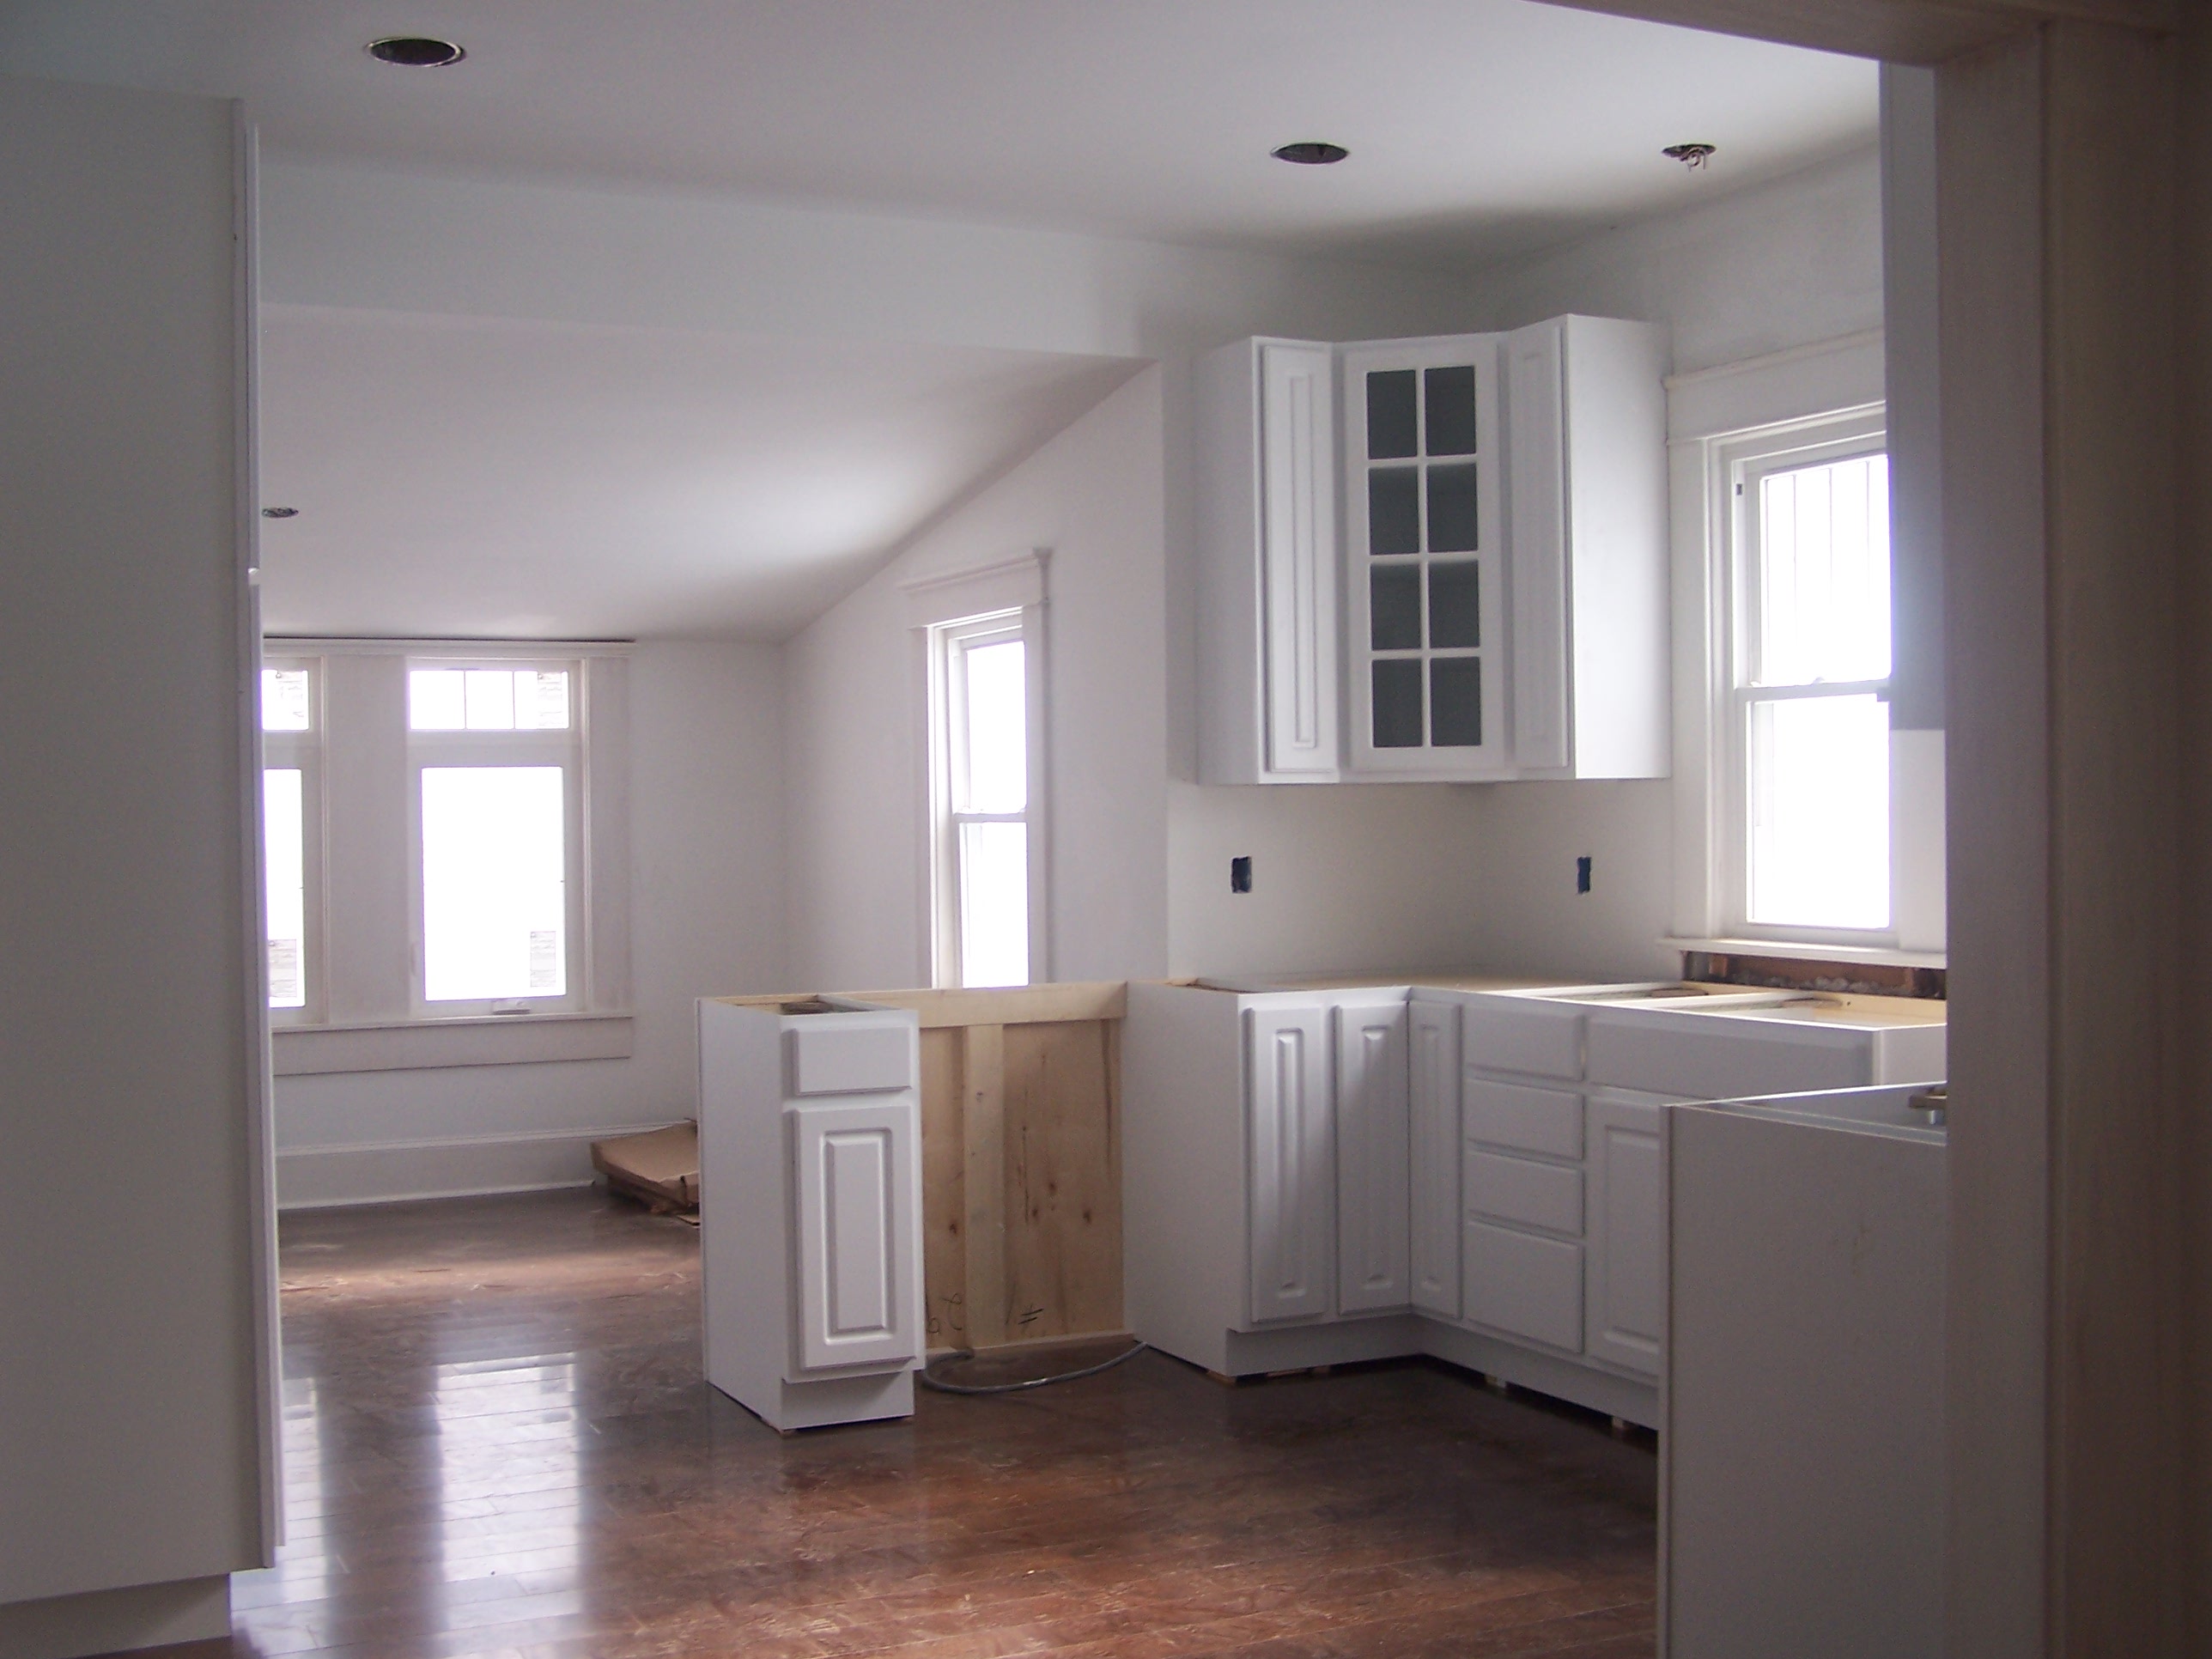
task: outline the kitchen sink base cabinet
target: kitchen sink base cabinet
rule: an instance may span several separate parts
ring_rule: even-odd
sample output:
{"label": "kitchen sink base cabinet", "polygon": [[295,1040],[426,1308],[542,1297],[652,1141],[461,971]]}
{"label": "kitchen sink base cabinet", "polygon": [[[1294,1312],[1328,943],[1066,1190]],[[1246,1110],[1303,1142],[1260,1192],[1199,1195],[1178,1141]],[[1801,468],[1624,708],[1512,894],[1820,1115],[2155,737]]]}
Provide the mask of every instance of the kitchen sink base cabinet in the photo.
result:
{"label": "kitchen sink base cabinet", "polygon": [[709,1000],[698,1005],[703,1340],[708,1380],[781,1431],[912,1414],[915,1369],[922,1358],[918,1018],[913,1011],[838,1002],[824,1012],[791,1012]]}

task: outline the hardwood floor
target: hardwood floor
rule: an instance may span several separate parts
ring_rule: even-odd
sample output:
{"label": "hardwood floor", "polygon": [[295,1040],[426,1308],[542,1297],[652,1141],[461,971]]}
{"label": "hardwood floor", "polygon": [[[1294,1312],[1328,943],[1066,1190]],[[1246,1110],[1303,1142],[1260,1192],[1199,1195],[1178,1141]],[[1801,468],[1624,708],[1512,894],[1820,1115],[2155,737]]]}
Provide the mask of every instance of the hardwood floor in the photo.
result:
{"label": "hardwood floor", "polygon": [[283,1227],[289,1539],[278,1567],[236,1579],[234,1638],[171,1651],[199,1656],[734,1656],[772,1659],[895,1654],[902,1659],[992,1659],[1008,1654],[1312,1656],[1647,1656],[1653,1648],[1655,1461],[1648,1436],[1622,1442],[1590,1417],[1494,1395],[1445,1367],[1415,1362],[1228,1389],[1152,1352],[1097,1377],[1013,1397],[923,1396],[912,1421],[778,1436],[701,1380],[696,1232],[597,1193],[574,1192],[287,1216]]}

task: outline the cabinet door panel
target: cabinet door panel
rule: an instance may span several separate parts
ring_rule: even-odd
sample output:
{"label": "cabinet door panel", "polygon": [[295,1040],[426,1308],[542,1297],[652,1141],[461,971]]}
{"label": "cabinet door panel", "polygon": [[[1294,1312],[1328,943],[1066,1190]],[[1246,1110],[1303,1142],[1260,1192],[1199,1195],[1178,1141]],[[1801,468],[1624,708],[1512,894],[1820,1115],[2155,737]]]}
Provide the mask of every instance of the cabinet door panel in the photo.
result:
{"label": "cabinet door panel", "polygon": [[1408,1006],[1401,998],[1383,1006],[1340,1006],[1334,1012],[1337,1070],[1334,1103],[1337,1145],[1339,1310],[1352,1314],[1409,1306]]}
{"label": "cabinet door panel", "polygon": [[823,1371],[898,1368],[918,1358],[919,1193],[917,1161],[918,1111],[911,1091],[896,1097],[854,1104],[795,1106],[787,1109],[798,1267],[797,1337],[793,1379]]}
{"label": "cabinet door panel", "polygon": [[1471,1074],[1465,1080],[1464,1110],[1468,1139],[1498,1147],[1579,1160],[1584,1147],[1583,1100],[1579,1094],[1502,1082]]}
{"label": "cabinet door panel", "polygon": [[1272,343],[1261,348],[1263,581],[1264,586],[1267,765],[1277,774],[1334,775],[1337,764],[1334,364],[1328,348]]}
{"label": "cabinet door panel", "polygon": [[1468,1320],[1573,1353],[1583,1350],[1583,1247],[1578,1243],[1534,1236],[1471,1219],[1466,1226],[1464,1287]]}
{"label": "cabinet door panel", "polygon": [[1509,335],[1504,349],[1512,431],[1510,456],[1515,758],[1522,768],[1564,769],[1571,761],[1567,668],[1567,491],[1562,322],[1553,319]]}
{"label": "cabinet door panel", "polygon": [[1410,1008],[1409,1103],[1411,1154],[1410,1262],[1413,1303],[1417,1309],[1451,1320],[1460,1317],[1460,1077],[1458,1010],[1449,1005],[1416,1002]]}
{"label": "cabinet door panel", "polygon": [[1330,1311],[1334,1180],[1323,1011],[1318,1006],[1247,1010],[1246,1085],[1248,1107],[1249,1316],[1253,1322],[1323,1315]]}
{"label": "cabinet door panel", "polygon": [[1656,1104],[1595,1095],[1589,1102],[1592,1263],[1589,1285],[1588,1325],[1591,1355],[1656,1376],[1659,1373],[1664,1328],[1664,1241],[1660,1136],[1662,1109]]}
{"label": "cabinet door panel", "polygon": [[1583,1173],[1577,1169],[1492,1153],[1469,1146],[1466,1161],[1467,1204],[1470,1212],[1504,1221],[1578,1236],[1583,1231]]}

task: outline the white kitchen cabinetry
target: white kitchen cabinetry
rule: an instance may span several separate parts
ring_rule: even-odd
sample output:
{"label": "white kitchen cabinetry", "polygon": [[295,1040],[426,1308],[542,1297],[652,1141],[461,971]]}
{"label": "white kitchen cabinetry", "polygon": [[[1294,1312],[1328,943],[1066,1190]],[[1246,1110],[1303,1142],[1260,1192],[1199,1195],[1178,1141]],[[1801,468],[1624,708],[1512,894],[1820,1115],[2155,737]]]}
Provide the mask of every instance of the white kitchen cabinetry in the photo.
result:
{"label": "white kitchen cabinetry", "polygon": [[1198,369],[1199,635],[1201,644],[1200,774],[1208,783],[1328,782],[1339,777],[1338,522],[1334,347],[1312,343],[1253,339],[1209,354]]}
{"label": "white kitchen cabinetry", "polygon": [[1338,1308],[1346,1314],[1406,1309],[1412,1302],[1410,1285],[1408,1005],[1402,990],[1376,1001],[1340,1000],[1332,1010],[1335,1073],[1334,1099],[1338,1178]]}
{"label": "white kitchen cabinetry", "polygon": [[1570,315],[1510,333],[1503,346],[1510,422],[1508,543],[1510,547],[1512,716],[1511,759],[1516,775],[1595,779],[1664,777],[1670,768],[1669,583],[1664,386],[1668,354],[1665,331],[1645,324]]}
{"label": "white kitchen cabinetry", "polygon": [[1326,1315],[1331,1305],[1334,1158],[1332,1115],[1329,1107],[1325,1009],[1316,1001],[1265,1004],[1244,1011],[1247,1056],[1243,1089],[1249,1150],[1248,1215],[1250,1286],[1249,1316],[1253,1323]]}
{"label": "white kitchen cabinetry", "polygon": [[1592,1266],[1586,1285],[1585,1344],[1589,1356],[1653,1377],[1659,1376],[1663,1340],[1664,1230],[1661,1148],[1664,1101],[1613,1091],[1594,1091],[1586,1100],[1589,1196],[1589,1246]]}
{"label": "white kitchen cabinetry", "polygon": [[1422,1312],[1455,1321],[1461,1315],[1461,1144],[1460,1022],[1456,1007],[1417,999],[1409,1002],[1409,1261],[1413,1307]]}
{"label": "white kitchen cabinetry", "polygon": [[918,1019],[915,1012],[842,1001],[791,1006],[707,1000],[698,1006],[703,1328],[708,1380],[781,1431],[911,1413],[914,1369],[922,1359]]}

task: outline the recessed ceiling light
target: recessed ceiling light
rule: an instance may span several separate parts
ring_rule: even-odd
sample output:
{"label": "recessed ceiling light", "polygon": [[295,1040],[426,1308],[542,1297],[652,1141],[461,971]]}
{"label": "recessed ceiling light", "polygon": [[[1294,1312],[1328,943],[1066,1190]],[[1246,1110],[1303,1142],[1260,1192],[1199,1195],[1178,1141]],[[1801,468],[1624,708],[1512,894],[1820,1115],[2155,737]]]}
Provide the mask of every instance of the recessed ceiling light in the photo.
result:
{"label": "recessed ceiling light", "polygon": [[1665,157],[1680,161],[1691,170],[1701,170],[1717,153],[1717,146],[1709,143],[1686,143],[1665,147],[1661,152]]}
{"label": "recessed ceiling light", "polygon": [[294,507],[279,506],[276,507],[265,507],[261,509],[262,516],[273,520],[285,520],[298,516],[300,510]]}
{"label": "recessed ceiling light", "polygon": [[466,55],[463,48],[453,42],[432,38],[399,36],[378,39],[366,47],[369,54],[384,63],[405,67],[435,67],[449,65],[461,61]]}
{"label": "recessed ceiling light", "polygon": [[1309,166],[1334,164],[1346,159],[1349,151],[1339,145],[1322,141],[1302,141],[1284,145],[1271,152],[1273,158],[1290,163]]}

